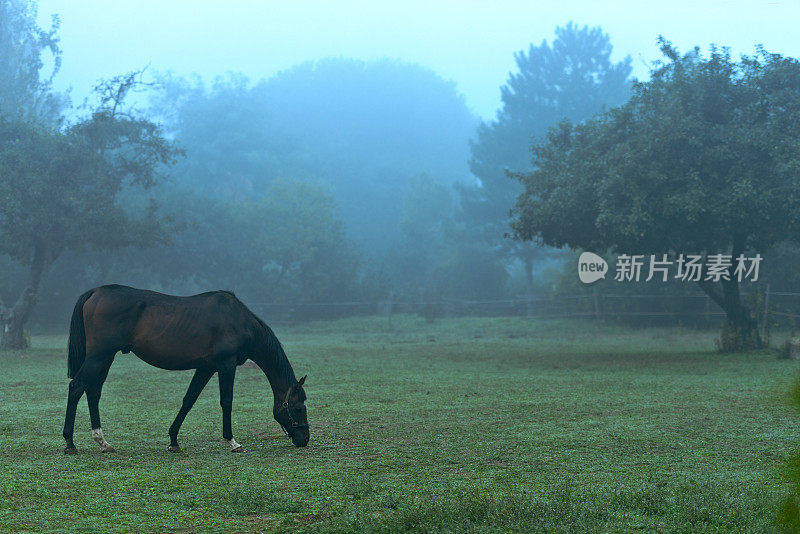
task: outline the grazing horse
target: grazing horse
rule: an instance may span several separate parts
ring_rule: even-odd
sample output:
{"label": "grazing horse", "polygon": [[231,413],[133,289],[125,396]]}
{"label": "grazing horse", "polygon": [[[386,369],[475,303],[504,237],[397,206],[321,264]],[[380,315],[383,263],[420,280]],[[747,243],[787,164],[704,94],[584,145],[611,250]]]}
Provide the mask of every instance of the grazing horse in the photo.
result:
{"label": "grazing horse", "polygon": [[167,370],[196,370],[181,407],[169,430],[169,451],[180,452],[177,437],[181,425],[203,389],[215,372],[219,375],[220,402],[223,416],[222,434],[233,452],[243,452],[244,448],[234,440],[231,425],[233,387],[236,368],[250,358],[265,373],[274,394],[273,416],[298,448],[308,444],[309,434],[303,386],[305,376],[298,381],[282,347],[272,330],[243,304],[231,291],[217,291],[186,297],[180,297],[118,285],[106,285],[88,291],[78,298],[71,320],[68,350],[68,375],[71,379],[63,435],[66,441],[65,453],[76,453],[73,436],[77,404],[85,391],[87,395],[93,438],[105,453],[115,451],[103,437],[98,408],[102,387],[117,352],[133,353],[148,364]]}

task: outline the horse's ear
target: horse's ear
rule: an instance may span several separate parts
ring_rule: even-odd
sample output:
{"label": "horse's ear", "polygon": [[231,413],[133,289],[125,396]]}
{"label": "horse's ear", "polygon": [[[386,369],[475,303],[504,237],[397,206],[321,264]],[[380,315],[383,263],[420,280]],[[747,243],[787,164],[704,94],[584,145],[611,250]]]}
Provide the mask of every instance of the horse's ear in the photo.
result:
{"label": "horse's ear", "polygon": [[304,375],[297,383],[295,387],[295,389],[301,387],[304,383],[307,377],[307,375]]}

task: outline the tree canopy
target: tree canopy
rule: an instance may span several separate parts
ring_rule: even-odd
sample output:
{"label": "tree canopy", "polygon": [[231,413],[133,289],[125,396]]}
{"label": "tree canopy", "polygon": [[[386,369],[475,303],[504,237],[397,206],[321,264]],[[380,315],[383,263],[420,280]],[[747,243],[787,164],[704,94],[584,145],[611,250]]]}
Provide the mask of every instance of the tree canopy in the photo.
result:
{"label": "tree canopy", "polygon": [[[59,22],[58,17],[53,17],[52,24],[48,30],[41,29],[36,22],[37,9],[35,4],[24,0],[1,0],[0,5],[0,116],[18,120],[56,121],[60,117],[59,112],[65,102],[65,98],[53,92],[51,83],[61,64],[61,53],[58,36]],[[51,72],[43,77],[45,59],[49,59],[52,64]],[[45,52],[50,54],[49,58],[42,56]]]}
{"label": "tree canopy", "polygon": [[[151,122],[127,111],[124,106],[125,95],[138,83],[137,72],[98,84],[99,101],[88,116],[70,125],[51,115],[41,115],[42,108],[36,108],[34,115],[26,111],[26,105],[48,100],[47,85],[29,80],[27,72],[8,75],[9,79],[22,79],[31,92],[27,101],[14,92],[20,84],[2,87],[0,101],[6,103],[14,101],[20,102],[11,112],[0,115],[0,251],[29,268],[29,278],[13,307],[7,308],[0,299],[0,320],[4,325],[2,347],[21,348],[25,346],[23,328],[35,306],[42,277],[64,250],[79,250],[91,247],[104,250],[131,245],[148,245],[164,239],[161,222],[152,208],[136,216],[119,203],[119,194],[124,188],[134,186],[149,187],[157,181],[159,168],[172,164],[180,151],[162,136],[160,128]],[[30,15],[26,24],[14,26],[17,41],[25,45],[10,49],[22,55],[8,64],[24,70],[33,68],[37,72],[43,65],[29,49],[31,34],[43,38]],[[5,11],[14,4],[0,3]],[[48,113],[57,109],[50,106]]]}
{"label": "tree canopy", "polygon": [[236,74],[206,82],[168,77],[164,79],[165,90],[155,106],[176,138],[190,156],[175,169],[177,181],[197,190],[239,199],[260,197],[274,179],[302,180],[327,184],[341,210],[343,224],[356,243],[372,256],[379,256],[399,243],[400,206],[397,199],[402,197],[410,176],[426,171],[445,184],[468,179],[468,140],[478,122],[452,83],[418,65],[388,60],[364,62],[340,57],[303,63],[255,84]]}
{"label": "tree canopy", "polygon": [[[631,101],[578,125],[565,121],[549,132],[545,141],[534,147],[533,171],[519,175],[526,189],[516,202],[514,228],[516,236],[524,240],[539,239],[549,245],[633,253],[647,252],[711,254],[726,253],[735,257],[742,253],[763,251],[780,240],[797,239],[800,212],[800,62],[759,49],[755,55],[734,62],[728,50],[712,47],[707,58],[697,48],[681,56],[668,42],[661,41],[666,61],[653,71],[651,81],[635,84]],[[741,304],[736,280],[700,284],[702,288],[724,309],[742,342],[760,344],[753,320]]]}
{"label": "tree canopy", "polygon": [[616,63],[611,60],[612,47],[609,36],[598,27],[578,27],[571,23],[556,29],[556,38],[551,44],[544,40],[539,46],[531,44],[527,53],[521,51],[515,54],[518,72],[512,74],[501,89],[502,105],[494,121],[481,124],[477,131],[477,137],[471,144],[470,170],[481,181],[480,187],[465,190],[463,197],[470,215],[477,216],[490,225],[495,238],[507,230],[508,211],[521,191],[520,185],[508,179],[507,170],[524,171],[530,169],[530,145],[545,135],[548,129],[562,120],[582,121],[607,108],[623,103],[630,94],[630,57]]}
{"label": "tree canopy", "polygon": [[556,29],[556,37],[551,44],[544,40],[539,46],[531,44],[528,52],[520,51],[514,55],[518,71],[511,74],[501,90],[502,105],[494,121],[482,123],[471,146],[470,169],[480,184],[461,187],[461,200],[465,221],[471,225],[474,235],[501,256],[524,258],[529,286],[531,282],[531,262],[537,251],[535,247],[516,244],[502,238],[509,230],[509,211],[522,190],[520,184],[508,178],[508,171],[530,171],[530,145],[545,135],[548,129],[562,120],[582,121],[606,108],[623,103],[630,96],[630,57],[616,63],[611,60],[612,47],[609,36],[598,27],[579,27],[571,23]]}

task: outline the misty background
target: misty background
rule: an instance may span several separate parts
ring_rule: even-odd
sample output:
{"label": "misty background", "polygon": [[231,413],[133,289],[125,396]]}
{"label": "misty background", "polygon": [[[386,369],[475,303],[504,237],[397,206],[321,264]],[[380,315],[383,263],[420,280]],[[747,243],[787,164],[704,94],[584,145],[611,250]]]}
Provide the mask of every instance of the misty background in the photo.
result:
{"label": "misty background", "polygon": [[59,34],[64,54],[62,69],[54,84],[58,90],[71,89],[76,102],[89,95],[96,81],[148,65],[159,71],[171,70],[185,77],[197,72],[206,81],[230,71],[244,74],[253,81],[269,77],[303,62],[332,56],[365,60],[391,58],[421,65],[456,83],[458,92],[464,95],[467,108],[481,119],[490,121],[501,106],[500,87],[516,68],[514,53],[553,38],[554,29],[572,20],[578,25],[600,26],[612,37],[612,59],[618,61],[630,54],[633,75],[641,80],[649,77],[651,62],[661,58],[655,40],[661,33],[682,50],[711,43],[732,47],[735,54],[752,53],[755,43],[796,58],[800,53],[793,22],[800,18],[800,4],[789,1],[745,1],[713,0],[704,2],[676,1],[661,5],[634,1],[596,2],[589,0],[500,1],[489,4],[475,0],[426,2],[414,0],[404,2],[318,1],[292,3],[245,0],[225,4],[180,0],[165,2],[145,0],[136,3],[57,0],[40,0],[37,21],[45,28],[55,13],[63,20]]}
{"label": "misty background", "polygon": [[[756,43],[790,56],[800,56],[800,43],[788,26],[800,13],[797,3],[681,2],[655,7],[635,2],[537,2],[401,4],[240,2],[223,6],[206,2],[118,3],[43,1],[26,13],[46,32],[57,15],[51,45],[40,47],[39,84],[45,80],[51,119],[64,127],[93,127],[91,117],[123,110],[127,118],[156,126],[149,148],[153,172],[145,188],[135,176],[103,200],[107,212],[158,223],[158,228],[120,224],[134,236],[83,242],[54,237],[38,285],[38,302],[29,319],[35,329],[62,328],[77,295],[90,287],[114,282],[183,295],[219,288],[230,289],[270,321],[292,321],[360,314],[415,312],[431,320],[444,314],[530,314],[543,301],[598,291],[577,283],[574,252],[509,239],[509,212],[523,188],[508,172],[530,171],[530,146],[565,118],[578,123],[628,100],[634,80],[646,80],[660,54],[656,39],[661,33],[682,51],[712,43],[732,47],[733,54],[752,53]],[[0,297],[12,304],[31,278],[32,253],[10,247],[0,257]],[[696,294],[699,290],[687,284],[606,284],[618,293]],[[120,102],[95,91],[98,82],[135,72]],[[711,320],[709,315],[680,315],[691,304],[660,302],[672,312],[665,320],[698,323]],[[793,274],[772,272],[772,284],[794,288]],[[772,254],[776,263],[797,255],[796,248],[785,246]],[[562,302],[554,313],[591,311],[591,301],[572,308]],[[54,185],[53,211],[69,189]],[[174,146],[174,153],[156,143],[161,139]],[[25,2],[11,0],[6,6],[28,6]],[[654,320],[630,315],[629,322]]]}

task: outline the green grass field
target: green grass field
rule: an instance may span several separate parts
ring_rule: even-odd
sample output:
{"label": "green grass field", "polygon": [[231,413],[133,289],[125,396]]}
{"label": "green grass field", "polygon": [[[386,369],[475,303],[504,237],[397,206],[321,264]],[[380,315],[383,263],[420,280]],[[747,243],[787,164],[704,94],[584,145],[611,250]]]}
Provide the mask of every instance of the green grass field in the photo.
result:
{"label": "green grass field", "polygon": [[576,321],[536,321],[521,319],[445,319],[430,325],[415,317],[400,316],[391,330],[382,318],[337,321],[276,328],[298,375],[306,373],[311,441],[306,449],[295,449],[271,417],[267,380],[256,367],[238,368],[234,402],[234,435],[249,451],[233,455],[222,440],[217,386],[214,378],[190,414],[179,436],[184,453],[169,454],[167,431],[191,377],[191,372],[168,372],[150,367],[131,355],[119,355],[107,380],[100,406],[105,436],[118,452],[104,455],[90,437],[87,404],[82,399],[76,425],[77,456],[64,456],[61,432],[67,385],[64,337],[34,337],[32,351],[0,353],[0,532],[254,532],[271,531],[579,532],[596,531],[759,532],[775,530],[773,516],[788,488],[777,472],[800,439],[800,419],[785,402],[797,371],[797,362],[779,359],[774,352],[727,355],[714,353],[713,333],[660,329],[631,330]]}

